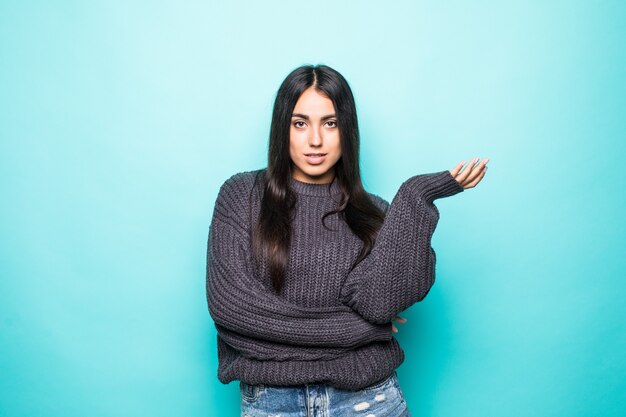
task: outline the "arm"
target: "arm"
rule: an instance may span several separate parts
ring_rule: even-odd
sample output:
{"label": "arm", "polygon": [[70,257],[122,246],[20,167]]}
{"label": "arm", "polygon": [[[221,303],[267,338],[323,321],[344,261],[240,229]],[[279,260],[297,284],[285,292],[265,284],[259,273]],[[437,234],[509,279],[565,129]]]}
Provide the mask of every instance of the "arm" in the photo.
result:
{"label": "arm", "polygon": [[380,323],[389,322],[399,313],[425,297],[434,283],[436,255],[431,245],[431,239],[439,218],[439,213],[433,202],[435,199],[453,195],[464,190],[448,170],[419,175],[410,178],[402,184],[386,212],[386,217],[370,254],[348,274],[342,287],[341,300],[372,323]]}
{"label": "arm", "polygon": [[279,361],[294,360],[303,361],[326,360],[334,359],[353,349],[350,347],[329,347],[301,346],[291,345],[244,336],[238,333],[216,324],[216,328],[219,336],[223,341],[236,350],[244,357],[257,360],[266,360]]}
{"label": "arm", "polygon": [[215,324],[239,334],[268,341],[294,345],[336,347],[352,347],[378,340],[388,340],[392,339],[391,324],[372,324],[345,305],[311,308],[290,303],[265,287],[254,272],[249,235],[250,226],[246,217],[250,187],[245,177],[235,174],[221,186],[216,202],[207,245],[207,264],[206,287],[208,308]]}

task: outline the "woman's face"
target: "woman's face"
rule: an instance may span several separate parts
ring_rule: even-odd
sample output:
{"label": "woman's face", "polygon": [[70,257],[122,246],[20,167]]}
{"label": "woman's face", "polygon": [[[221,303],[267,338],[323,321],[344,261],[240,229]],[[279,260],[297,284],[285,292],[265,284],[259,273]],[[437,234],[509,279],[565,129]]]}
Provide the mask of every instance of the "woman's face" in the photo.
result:
{"label": "woman's face", "polygon": [[[332,182],[335,174],[334,166],[341,156],[340,135],[334,105],[330,99],[316,91],[313,87],[309,87],[300,96],[293,110],[290,128],[290,155],[293,165],[293,178],[302,182],[323,184]],[[321,156],[311,155],[309,154],[321,154]]]}

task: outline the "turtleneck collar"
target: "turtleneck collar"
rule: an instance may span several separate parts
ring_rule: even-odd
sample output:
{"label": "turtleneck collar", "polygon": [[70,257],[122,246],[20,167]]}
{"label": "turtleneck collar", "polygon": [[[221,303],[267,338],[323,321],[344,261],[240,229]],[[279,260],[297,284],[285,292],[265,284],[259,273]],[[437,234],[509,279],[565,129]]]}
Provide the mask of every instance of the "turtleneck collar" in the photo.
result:
{"label": "turtleneck collar", "polygon": [[313,196],[324,196],[335,195],[341,192],[341,189],[337,180],[337,177],[335,176],[330,184],[329,183],[321,184],[308,183],[297,180],[292,177],[290,180],[290,186],[296,193],[301,194]]}

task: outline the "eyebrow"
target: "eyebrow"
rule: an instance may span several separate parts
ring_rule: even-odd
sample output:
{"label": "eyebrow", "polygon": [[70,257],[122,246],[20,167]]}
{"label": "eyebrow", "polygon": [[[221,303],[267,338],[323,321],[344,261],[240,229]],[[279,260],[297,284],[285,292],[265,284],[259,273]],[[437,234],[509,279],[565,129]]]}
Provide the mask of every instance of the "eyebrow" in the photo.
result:
{"label": "eyebrow", "polygon": [[[294,113],[292,114],[292,118],[294,117],[298,117],[302,118],[306,120],[310,120],[309,116],[304,114],[298,113]],[[326,115],[321,118],[322,121],[325,120],[332,118],[334,118],[337,116],[334,114],[329,114],[331,115]]]}

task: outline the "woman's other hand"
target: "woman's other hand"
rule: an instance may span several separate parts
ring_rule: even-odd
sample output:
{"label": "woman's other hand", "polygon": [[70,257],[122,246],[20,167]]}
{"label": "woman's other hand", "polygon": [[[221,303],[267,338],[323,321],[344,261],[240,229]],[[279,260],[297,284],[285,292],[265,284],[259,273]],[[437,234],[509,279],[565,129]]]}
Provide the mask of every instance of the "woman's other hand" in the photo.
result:
{"label": "woman's other hand", "polygon": [[462,161],[453,168],[450,172],[457,182],[466,189],[475,187],[482,179],[487,171],[487,167],[486,165],[489,159],[484,159],[477,163],[479,158],[473,158],[461,173],[465,160]]}
{"label": "woman's other hand", "polygon": [[[393,320],[393,321],[397,321],[398,323],[402,323],[402,324],[406,323],[407,319],[403,318],[399,316],[396,316]],[[398,330],[392,322],[392,332],[397,333],[398,331]]]}

